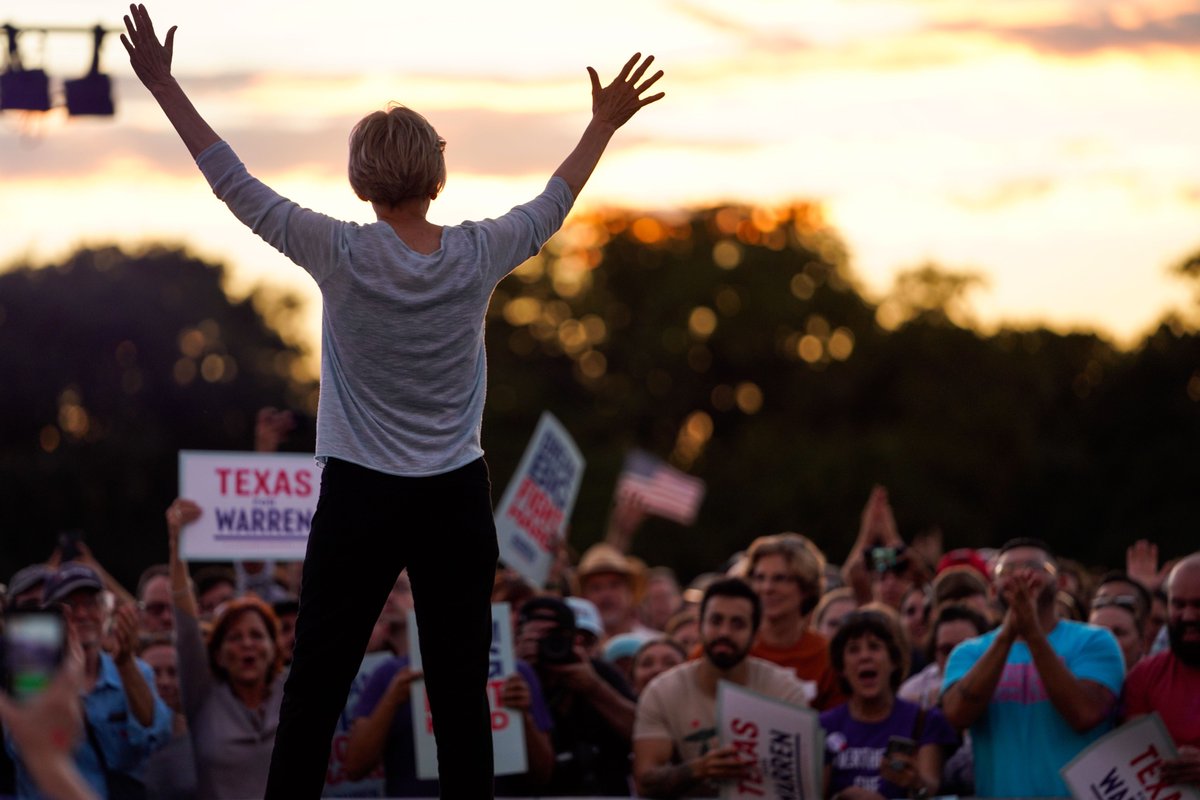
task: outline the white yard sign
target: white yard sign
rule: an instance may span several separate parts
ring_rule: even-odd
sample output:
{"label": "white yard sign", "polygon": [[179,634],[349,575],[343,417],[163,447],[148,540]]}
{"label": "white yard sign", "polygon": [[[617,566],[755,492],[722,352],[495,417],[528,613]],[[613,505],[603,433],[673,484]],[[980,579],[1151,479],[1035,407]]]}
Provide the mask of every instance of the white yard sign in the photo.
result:
{"label": "white yard sign", "polygon": [[195,501],[203,511],[201,517],[184,529],[181,539],[181,557],[188,561],[261,560],[303,560],[320,487],[320,471],[311,454],[199,451],[181,451],[179,457],[179,496]]}
{"label": "white yard sign", "polygon": [[[494,761],[494,774],[498,776],[526,773],[527,764],[522,712],[500,705],[500,691],[505,679],[516,671],[510,608],[508,603],[494,603],[492,607],[493,629],[487,692],[491,708]],[[411,692],[414,741],[416,751],[417,778],[434,779],[438,778],[436,744],[433,732],[433,722],[428,705],[424,680],[413,681]],[[408,631],[411,668],[415,671],[422,670],[415,613],[409,611]]]}
{"label": "white yard sign", "polygon": [[495,513],[500,560],[536,586],[544,586],[555,556],[555,545],[564,535],[582,478],[585,462],[577,446],[561,423],[550,412],[544,412]]}
{"label": "white yard sign", "polygon": [[821,800],[823,787],[823,734],[816,711],[762,695],[728,681],[721,681],[718,686],[716,717],[719,744],[723,747],[731,746],[743,756],[756,760],[758,764],[749,775],[737,781],[727,781],[722,784],[721,797],[725,800],[739,800],[769,798],[776,800]]}
{"label": "white yard sign", "polygon": [[1159,715],[1151,714],[1128,723],[1100,738],[1062,768],[1061,775],[1076,800],[1200,800],[1200,792],[1195,787],[1166,785],[1161,781],[1160,772],[1163,760],[1175,758],[1178,752]]}

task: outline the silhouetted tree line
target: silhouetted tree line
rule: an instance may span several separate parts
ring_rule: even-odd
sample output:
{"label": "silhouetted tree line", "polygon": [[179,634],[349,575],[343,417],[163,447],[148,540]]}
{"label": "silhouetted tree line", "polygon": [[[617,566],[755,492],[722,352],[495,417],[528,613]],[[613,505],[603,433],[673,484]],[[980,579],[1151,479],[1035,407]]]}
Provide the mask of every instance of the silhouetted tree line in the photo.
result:
{"label": "silhouetted tree line", "polygon": [[[488,316],[490,390],[483,433],[498,499],[543,408],[566,423],[589,461],[569,540],[578,549],[603,536],[616,477],[627,449],[642,446],[708,481],[708,497],[694,529],[651,518],[637,535],[632,549],[650,563],[673,564],[685,577],[714,566],[759,534],[795,529],[811,537],[835,559],[845,555],[872,484],[887,484],[904,536],[940,528],[948,545],[994,545],[1014,535],[1037,535],[1085,563],[1118,565],[1133,538],[1154,538],[1168,557],[1194,549],[1195,486],[1200,485],[1200,336],[1173,317],[1128,352],[1095,335],[1007,329],[988,336],[970,327],[964,295],[979,279],[926,266],[903,276],[892,295],[877,305],[863,296],[848,268],[844,246],[811,205],[769,210],[727,206],[670,218],[614,211],[578,219],[498,288]],[[82,527],[97,555],[127,582],[147,563],[165,559],[161,512],[175,495],[179,449],[250,449],[257,408],[270,404],[315,413],[315,387],[295,365],[306,355],[265,322],[279,312],[261,292],[233,303],[223,290],[224,270],[179,250],[155,248],[138,253],[83,249],[55,267],[14,266],[0,277],[0,578],[48,553],[59,529]],[[311,416],[287,449],[312,449]]]}

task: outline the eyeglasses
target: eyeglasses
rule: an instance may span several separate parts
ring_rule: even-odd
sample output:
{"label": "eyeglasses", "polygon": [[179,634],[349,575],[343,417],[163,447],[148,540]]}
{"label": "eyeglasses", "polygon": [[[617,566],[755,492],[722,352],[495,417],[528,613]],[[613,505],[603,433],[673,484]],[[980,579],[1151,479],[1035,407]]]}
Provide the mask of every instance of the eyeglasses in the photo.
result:
{"label": "eyeglasses", "polygon": [[1031,559],[1029,560],[1018,560],[1006,561],[997,565],[994,571],[997,578],[1016,573],[1019,570],[1026,569],[1037,572],[1043,572],[1053,577],[1058,573],[1056,568],[1050,561]]}
{"label": "eyeglasses", "polygon": [[798,583],[798,579],[794,576],[780,573],[781,574],[768,575],[755,573],[750,576],[750,582],[753,584],[767,584],[771,586],[782,586],[791,583]]}
{"label": "eyeglasses", "polygon": [[447,143],[445,139],[438,135],[437,140],[437,145],[439,152],[444,152]]}
{"label": "eyeglasses", "polygon": [[138,602],[139,609],[153,616],[161,616],[170,613],[172,609],[171,604],[161,601],[148,603],[144,602]]}

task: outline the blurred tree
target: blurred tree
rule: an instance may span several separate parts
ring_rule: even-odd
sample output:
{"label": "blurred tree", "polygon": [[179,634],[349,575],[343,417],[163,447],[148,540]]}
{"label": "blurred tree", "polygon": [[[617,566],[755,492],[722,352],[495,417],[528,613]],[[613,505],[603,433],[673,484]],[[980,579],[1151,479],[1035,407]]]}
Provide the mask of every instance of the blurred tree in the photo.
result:
{"label": "blurred tree", "polygon": [[[575,220],[543,253],[502,284],[493,300],[489,330],[491,377],[485,444],[499,487],[508,479],[542,408],[553,410],[577,438],[589,462],[570,540],[576,551],[602,537],[613,487],[626,449],[643,446],[708,481],[709,496],[693,530],[651,518],[632,548],[649,562],[671,564],[686,576],[717,567],[757,535],[791,529],[807,534],[840,560],[857,530],[858,515],[874,482],[887,484],[906,536],[941,527],[949,545],[995,546],[1014,535],[1038,535],[1085,561],[1121,566],[1125,546],[1139,535],[1156,535],[1166,551],[1180,553],[1193,546],[1151,509],[1173,496],[1171,518],[1188,495],[1175,492],[1184,481],[1200,478],[1200,467],[1162,461],[1152,470],[1144,454],[1179,449],[1168,427],[1196,425],[1200,377],[1193,378],[1195,337],[1155,335],[1165,373],[1157,385],[1135,377],[1152,348],[1125,354],[1097,335],[1005,330],[989,337],[972,330],[967,295],[983,281],[971,272],[949,272],[928,263],[901,276],[893,293],[877,307],[860,294],[846,266],[845,249],[813,205],[777,209],[723,207],[679,218],[612,212]],[[1135,424],[1139,407],[1159,407],[1148,424]]]}
{"label": "blurred tree", "polygon": [[894,328],[901,322],[918,319],[930,324],[969,326],[975,322],[966,297],[972,290],[986,286],[984,277],[974,272],[949,272],[929,262],[916,268],[901,272],[896,278],[892,294],[881,304],[879,312],[883,322]]}
{"label": "blurred tree", "polygon": [[[176,492],[179,449],[251,449],[254,417],[260,405],[285,405],[307,411],[315,410],[315,383],[303,379],[302,353],[269,329],[255,305],[265,300],[261,293],[235,303],[223,291],[223,268],[172,249],[150,249],[134,255],[108,248],[78,251],[57,267],[18,266],[0,274],[0,449],[0,580],[25,564],[47,558],[61,529],[81,528],[97,557],[120,579],[131,584],[144,566],[167,557],[161,514]],[[297,449],[312,449],[312,426],[293,439]]]}
{"label": "blurred tree", "polygon": [[[1167,556],[1194,550],[1192,499],[1200,468],[1192,453],[1200,436],[1200,337],[1179,320],[1170,320],[1128,352],[1093,334],[1010,329],[987,335],[971,328],[967,296],[979,278],[923,264],[878,305],[863,296],[847,266],[846,248],[813,204],[770,209],[728,206],[669,216],[613,211],[577,216],[542,252],[499,285],[488,313],[489,389],[483,436],[498,496],[513,472],[541,411],[548,408],[566,424],[589,461],[569,540],[577,551],[603,536],[616,477],[629,447],[644,447],[708,481],[708,498],[693,529],[652,518],[634,540],[633,551],[651,563],[674,565],[684,578],[716,567],[758,535],[792,529],[814,538],[835,561],[846,555],[872,484],[887,484],[904,536],[940,527],[948,547],[996,545],[1014,535],[1036,535],[1085,563],[1121,566],[1126,545],[1142,535],[1157,539]],[[234,304],[222,291],[222,269],[170,249],[132,255],[108,249],[79,251],[62,266],[0,273],[0,576],[47,554],[59,528],[84,527],[98,555],[128,582],[147,564],[162,559],[161,512],[176,490],[176,453],[181,448],[250,449],[254,413],[262,404],[313,410],[316,388],[297,367],[303,355],[268,328],[262,294]],[[312,448],[311,421],[294,449]]]}

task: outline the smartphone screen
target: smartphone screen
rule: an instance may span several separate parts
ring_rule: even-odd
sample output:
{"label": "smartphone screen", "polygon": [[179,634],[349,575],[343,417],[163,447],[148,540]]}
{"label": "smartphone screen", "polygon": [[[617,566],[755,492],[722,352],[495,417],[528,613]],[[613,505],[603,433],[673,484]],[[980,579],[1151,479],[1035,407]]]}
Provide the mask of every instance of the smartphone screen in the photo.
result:
{"label": "smartphone screen", "polygon": [[24,611],[9,614],[5,620],[3,647],[0,651],[5,691],[19,701],[29,699],[44,690],[54,678],[63,660],[66,634],[65,621],[60,614],[48,611]]}
{"label": "smartphone screen", "polygon": [[903,753],[909,755],[915,755],[916,751],[916,742],[910,738],[892,735],[889,739],[885,753],[885,758],[889,756],[893,753]]}

